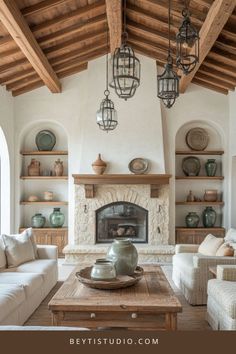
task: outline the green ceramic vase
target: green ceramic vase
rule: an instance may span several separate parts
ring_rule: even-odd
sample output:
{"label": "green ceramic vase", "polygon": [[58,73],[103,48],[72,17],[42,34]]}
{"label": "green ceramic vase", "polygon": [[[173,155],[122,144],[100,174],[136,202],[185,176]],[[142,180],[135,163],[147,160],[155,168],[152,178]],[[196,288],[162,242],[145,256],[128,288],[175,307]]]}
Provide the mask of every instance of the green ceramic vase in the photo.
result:
{"label": "green ceramic vase", "polygon": [[43,228],[45,224],[46,220],[46,218],[40,213],[36,213],[31,219],[31,226],[34,228]]}
{"label": "green ceramic vase", "polygon": [[49,217],[50,225],[54,228],[58,228],[62,227],[65,221],[65,217],[63,213],[60,210],[60,208],[54,208],[53,213],[49,215],[51,216]]}
{"label": "green ceramic vase", "polygon": [[185,218],[186,226],[190,228],[194,228],[198,227],[198,226],[200,219],[196,212],[189,212],[186,216]]}
{"label": "green ceramic vase", "polygon": [[205,168],[207,176],[211,177],[215,176],[217,168],[217,164],[215,159],[208,159],[206,163],[205,164]]}
{"label": "green ceramic vase", "polygon": [[121,238],[119,239],[115,239],[115,240],[111,245],[108,250],[107,255],[107,259],[111,259],[115,264],[116,271],[117,275],[132,275],[134,272],[137,266],[138,262],[138,253],[136,248],[131,242],[129,239]]}
{"label": "green ceramic vase", "polygon": [[204,227],[209,228],[214,227],[215,223],[216,223],[216,219],[217,215],[215,210],[210,206],[208,208],[207,206],[203,212],[202,216],[203,222]]}

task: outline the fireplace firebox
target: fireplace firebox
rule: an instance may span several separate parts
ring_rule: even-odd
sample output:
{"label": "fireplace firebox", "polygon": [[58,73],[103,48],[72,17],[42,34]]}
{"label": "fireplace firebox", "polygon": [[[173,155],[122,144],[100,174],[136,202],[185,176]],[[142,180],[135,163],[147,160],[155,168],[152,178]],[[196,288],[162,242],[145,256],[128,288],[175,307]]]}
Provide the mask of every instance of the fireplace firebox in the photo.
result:
{"label": "fireplace firebox", "polygon": [[148,210],[145,209],[135,204],[128,202],[115,202],[106,205],[96,210],[96,243],[107,243],[111,242],[116,238],[129,238],[132,242],[137,243],[148,243]]}

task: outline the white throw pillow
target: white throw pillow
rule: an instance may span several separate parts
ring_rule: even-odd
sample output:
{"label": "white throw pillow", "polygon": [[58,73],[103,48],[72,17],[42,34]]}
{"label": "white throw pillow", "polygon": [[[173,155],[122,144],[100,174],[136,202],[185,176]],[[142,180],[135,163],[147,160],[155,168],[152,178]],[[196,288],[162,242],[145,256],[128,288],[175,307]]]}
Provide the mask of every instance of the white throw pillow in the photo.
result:
{"label": "white throw pillow", "polygon": [[228,230],[226,235],[224,239],[226,243],[227,242],[231,242],[236,243],[236,229],[231,228],[231,229]]}
{"label": "white throw pillow", "polygon": [[215,256],[217,251],[220,247],[223,244],[224,240],[223,238],[219,238],[210,234],[206,236],[204,240],[200,245],[198,251],[200,253],[207,256]]}
{"label": "white throw pillow", "polygon": [[2,236],[5,246],[5,250],[7,261],[8,268],[16,267],[21,264],[35,259],[34,249],[32,244],[31,237],[27,232],[23,232],[22,234],[18,235],[4,235]]}
{"label": "white throw pillow", "polygon": [[2,236],[0,234],[0,271],[6,268],[7,263],[6,259],[5,250],[5,246],[3,242]]}

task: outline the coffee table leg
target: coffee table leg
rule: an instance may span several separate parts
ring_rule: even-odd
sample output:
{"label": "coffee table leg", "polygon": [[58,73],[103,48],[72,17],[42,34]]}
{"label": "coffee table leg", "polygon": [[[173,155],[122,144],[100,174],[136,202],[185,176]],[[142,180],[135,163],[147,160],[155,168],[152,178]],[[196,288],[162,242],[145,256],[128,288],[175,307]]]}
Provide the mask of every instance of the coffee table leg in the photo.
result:
{"label": "coffee table leg", "polygon": [[174,331],[177,330],[177,314],[175,313],[166,313],[166,319],[165,324],[166,330]]}

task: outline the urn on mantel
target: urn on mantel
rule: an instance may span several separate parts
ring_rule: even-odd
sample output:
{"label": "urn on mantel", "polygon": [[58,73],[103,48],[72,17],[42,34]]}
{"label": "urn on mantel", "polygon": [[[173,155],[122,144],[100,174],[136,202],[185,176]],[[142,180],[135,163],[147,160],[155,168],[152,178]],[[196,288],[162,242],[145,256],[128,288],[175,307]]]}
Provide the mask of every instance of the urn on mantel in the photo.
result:
{"label": "urn on mantel", "polygon": [[104,173],[107,166],[107,163],[106,162],[102,160],[101,155],[99,152],[97,159],[97,160],[92,163],[92,167],[95,173],[95,174],[102,175]]}

